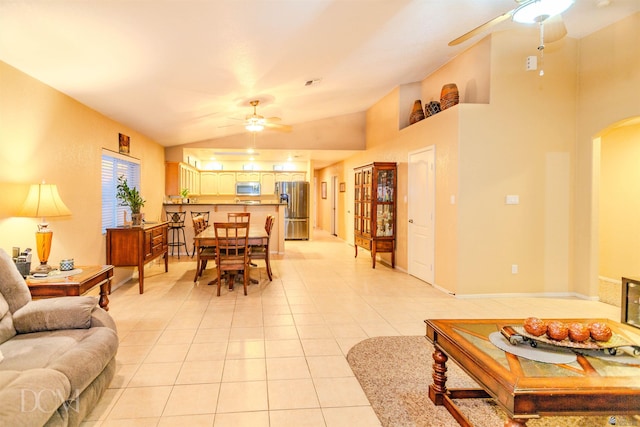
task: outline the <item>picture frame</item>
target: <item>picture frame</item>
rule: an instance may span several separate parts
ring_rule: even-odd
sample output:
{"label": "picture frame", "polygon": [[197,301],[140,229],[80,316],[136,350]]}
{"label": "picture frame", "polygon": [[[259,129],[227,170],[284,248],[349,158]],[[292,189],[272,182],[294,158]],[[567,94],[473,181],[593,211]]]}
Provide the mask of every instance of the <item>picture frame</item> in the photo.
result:
{"label": "picture frame", "polygon": [[130,153],[130,137],[121,133],[119,133],[119,153],[122,154],[129,155]]}
{"label": "picture frame", "polygon": [[343,182],[342,181],[339,185],[339,191],[341,192],[345,192],[346,190],[346,184]]}
{"label": "picture frame", "polygon": [[327,182],[322,182],[321,185],[321,195],[322,199],[326,199],[327,197]]}

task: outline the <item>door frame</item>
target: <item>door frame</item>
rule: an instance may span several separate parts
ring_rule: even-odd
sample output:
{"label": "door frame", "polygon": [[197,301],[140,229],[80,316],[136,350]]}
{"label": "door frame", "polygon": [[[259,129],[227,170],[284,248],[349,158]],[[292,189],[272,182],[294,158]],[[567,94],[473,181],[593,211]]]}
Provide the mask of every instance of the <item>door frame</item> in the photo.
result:
{"label": "door frame", "polygon": [[331,212],[331,234],[337,237],[338,219],[337,215],[338,195],[338,176],[331,176],[331,208],[330,206]]}

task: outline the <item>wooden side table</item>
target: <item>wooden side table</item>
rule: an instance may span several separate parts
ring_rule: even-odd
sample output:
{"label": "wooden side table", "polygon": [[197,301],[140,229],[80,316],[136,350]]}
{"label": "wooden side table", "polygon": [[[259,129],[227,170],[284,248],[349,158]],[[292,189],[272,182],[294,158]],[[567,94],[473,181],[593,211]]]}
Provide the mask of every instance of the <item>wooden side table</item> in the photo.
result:
{"label": "wooden side table", "polygon": [[107,311],[109,302],[108,295],[111,291],[111,282],[113,275],[113,265],[103,265],[101,266],[79,266],[76,268],[82,270],[80,273],[69,276],[40,278],[27,278],[26,281],[32,296],[36,298],[49,297],[72,296],[80,296],[96,286],[100,286],[100,296],[99,303],[100,307]]}
{"label": "wooden side table", "polygon": [[108,228],[106,236],[106,262],[116,267],[129,266],[137,266],[139,275],[139,293],[143,295],[144,287],[144,265],[161,256],[164,256],[165,272],[168,272],[168,241],[167,236],[168,222],[163,222],[159,223],[148,223],[139,227],[126,227]]}

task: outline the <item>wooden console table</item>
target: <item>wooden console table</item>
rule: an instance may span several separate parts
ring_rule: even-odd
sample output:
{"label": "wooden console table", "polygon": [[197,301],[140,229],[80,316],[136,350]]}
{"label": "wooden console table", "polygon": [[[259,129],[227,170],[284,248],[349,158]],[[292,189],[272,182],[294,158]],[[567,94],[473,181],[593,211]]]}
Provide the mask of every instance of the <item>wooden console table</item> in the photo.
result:
{"label": "wooden console table", "polygon": [[102,266],[80,266],[76,268],[82,270],[80,273],[65,277],[37,278],[27,278],[26,281],[32,296],[36,298],[43,297],[78,296],[83,294],[96,286],[100,286],[100,297],[99,304],[104,310],[108,311],[108,305],[109,301],[108,296],[111,290],[111,282],[113,274],[113,265],[104,265]]}
{"label": "wooden console table", "polygon": [[[529,419],[550,415],[611,415],[636,414],[640,405],[640,367],[636,364],[619,364],[615,360],[578,354],[576,362],[569,364],[555,364],[533,361],[502,350],[491,343],[489,336],[506,325],[522,325],[524,319],[450,319],[430,319],[426,322],[426,336],[434,345],[433,362],[433,383],[429,388],[429,398],[437,405],[444,405],[461,426],[470,427],[471,423],[458,408],[453,399],[473,398],[493,398],[509,417],[504,427],[524,427]],[[446,362],[450,357],[482,387],[477,389],[450,389],[446,387]],[[586,323],[597,321],[606,322],[614,332],[623,336],[636,345],[640,343],[632,328],[614,321],[601,319],[561,319],[568,323],[575,321]]]}
{"label": "wooden console table", "polygon": [[168,272],[168,241],[167,237],[168,225],[168,221],[155,224],[148,224],[138,227],[128,227],[108,228],[106,238],[106,249],[107,263],[117,267],[124,266],[133,266],[138,267],[139,279],[139,292],[143,295],[144,287],[144,265],[158,257],[164,255],[165,272]]}

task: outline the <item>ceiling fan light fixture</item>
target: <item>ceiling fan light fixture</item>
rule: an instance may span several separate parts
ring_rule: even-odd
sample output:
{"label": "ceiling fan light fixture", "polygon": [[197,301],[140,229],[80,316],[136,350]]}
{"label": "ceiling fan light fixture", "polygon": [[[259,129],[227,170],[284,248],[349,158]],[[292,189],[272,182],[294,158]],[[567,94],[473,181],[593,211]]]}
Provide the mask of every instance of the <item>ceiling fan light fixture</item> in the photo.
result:
{"label": "ceiling fan light fixture", "polygon": [[561,14],[572,6],[575,0],[531,0],[518,7],[513,13],[512,18],[513,21],[520,23],[528,24],[539,23],[553,16]]}
{"label": "ceiling fan light fixture", "polygon": [[264,119],[253,118],[249,118],[245,126],[246,130],[250,132],[259,132],[263,130],[265,126],[264,123]]}

